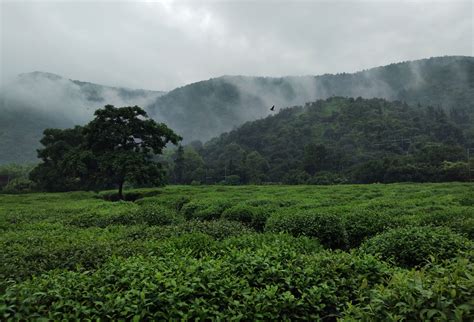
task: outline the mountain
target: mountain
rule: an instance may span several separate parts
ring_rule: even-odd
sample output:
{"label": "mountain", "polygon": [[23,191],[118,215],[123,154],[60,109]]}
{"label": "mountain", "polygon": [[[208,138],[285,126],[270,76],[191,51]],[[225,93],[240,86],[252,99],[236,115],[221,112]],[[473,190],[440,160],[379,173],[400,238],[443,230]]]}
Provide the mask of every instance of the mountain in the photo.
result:
{"label": "mountain", "polygon": [[266,77],[225,76],[188,85],[174,90],[160,97],[148,107],[151,115],[165,122],[172,128],[177,130],[188,142],[197,139],[206,141],[245,122],[257,119],[271,114],[269,108],[274,105],[278,108],[297,105],[334,96],[372,98],[377,97],[389,100],[399,100],[414,104],[441,106],[446,110],[457,108],[459,112],[474,117],[474,57],[450,56],[398,63],[350,74],[274,78]]}
{"label": "mountain", "polygon": [[52,74],[36,72],[21,75],[11,84],[2,88],[0,95],[0,163],[34,161],[42,130],[47,127],[68,127],[74,124],[82,124],[91,119],[93,110],[106,104],[122,105],[138,105],[144,107],[153,118],[168,125],[183,137],[185,142],[196,140],[206,141],[249,121],[259,119],[273,113],[268,109],[274,104],[276,110],[334,96],[371,98],[375,97],[405,101],[412,105],[427,105],[440,106],[446,111],[453,110],[461,128],[470,136],[474,137],[473,127],[474,113],[474,57],[447,56],[393,64],[350,74],[287,77],[275,78],[270,77],[224,76],[187,85],[166,93],[154,91],[124,89],[71,80]]}
{"label": "mountain", "polygon": [[[440,108],[411,106],[399,101],[392,102],[377,98],[372,99],[332,97],[327,99],[280,110],[277,114],[259,120],[248,122],[229,133],[225,133],[201,146],[194,143],[185,148],[180,168],[172,165],[180,159],[172,155],[164,163],[169,165],[170,178],[183,178],[183,174],[173,173],[177,169],[184,169],[183,184],[194,181],[209,182],[219,182],[231,178],[233,183],[259,183],[264,182],[309,183],[362,182],[436,181],[469,180],[465,149],[468,143],[461,127],[455,123],[450,115]],[[201,165],[201,169],[185,169],[188,164]]]}
{"label": "mountain", "polygon": [[106,86],[64,78],[55,74],[40,72],[33,72],[19,75],[13,82],[9,83],[2,88],[0,94],[0,164],[12,162],[30,162],[36,159],[36,149],[40,146],[39,141],[45,128],[55,127],[60,128],[70,127],[76,124],[83,124],[92,118],[94,110],[107,104],[120,105],[147,105],[165,92],[138,90]]}

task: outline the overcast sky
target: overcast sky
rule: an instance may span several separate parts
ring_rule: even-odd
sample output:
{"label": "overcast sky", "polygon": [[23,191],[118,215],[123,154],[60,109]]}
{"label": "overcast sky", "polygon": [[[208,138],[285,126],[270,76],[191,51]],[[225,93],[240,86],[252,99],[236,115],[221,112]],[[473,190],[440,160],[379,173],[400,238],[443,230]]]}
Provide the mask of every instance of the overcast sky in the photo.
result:
{"label": "overcast sky", "polygon": [[39,70],[59,74],[65,77],[109,85],[162,90],[167,90],[193,82],[223,75],[250,75],[273,76],[318,74],[356,71],[393,62],[445,55],[473,55],[474,48],[473,39],[474,1],[340,1],[194,1],[190,2],[170,1],[153,2],[71,1],[30,1],[16,2],[1,0],[1,73],[2,83],[19,73]]}

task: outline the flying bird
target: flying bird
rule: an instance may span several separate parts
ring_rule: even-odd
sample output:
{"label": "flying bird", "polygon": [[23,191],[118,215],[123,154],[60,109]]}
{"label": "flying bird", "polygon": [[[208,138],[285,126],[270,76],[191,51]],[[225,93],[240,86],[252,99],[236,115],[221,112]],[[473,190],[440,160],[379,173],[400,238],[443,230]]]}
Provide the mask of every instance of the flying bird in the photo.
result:
{"label": "flying bird", "polygon": [[274,105],[269,109],[272,111],[276,110],[275,109],[275,105]]}

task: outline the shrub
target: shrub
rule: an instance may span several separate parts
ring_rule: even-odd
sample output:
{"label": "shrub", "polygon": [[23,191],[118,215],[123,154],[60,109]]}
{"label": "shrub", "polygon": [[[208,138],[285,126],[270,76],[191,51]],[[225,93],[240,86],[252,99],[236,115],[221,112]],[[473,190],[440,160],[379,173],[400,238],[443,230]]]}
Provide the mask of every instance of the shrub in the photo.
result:
{"label": "shrub", "polygon": [[[114,201],[112,202],[121,201],[119,194],[115,192],[101,192],[99,196],[103,199],[107,201]],[[123,201],[135,201],[143,197],[144,196],[140,193],[136,192],[128,192],[123,194]]]}
{"label": "shrub", "polygon": [[149,225],[172,225],[177,224],[185,220],[175,212],[158,204],[151,204],[149,203],[141,206],[137,211],[136,214],[138,222]]}
{"label": "shrub", "polygon": [[225,210],[222,214],[222,218],[233,221],[238,221],[249,226],[258,231],[263,231],[266,222],[271,213],[268,209],[249,206],[244,204],[239,204]]}
{"label": "shrub", "polygon": [[113,225],[123,225],[127,226],[134,225],[170,225],[180,223],[185,219],[172,210],[155,203],[146,203],[139,206],[133,204],[121,203],[125,206],[131,205],[128,207],[121,207],[117,209],[112,209],[107,213],[100,213],[96,211],[90,211],[83,213],[79,213],[68,220],[69,224],[83,228],[90,227],[102,227],[102,228]]}
{"label": "shrub", "polygon": [[365,294],[358,299],[344,313],[344,320],[353,321],[374,321],[391,320],[396,321],[400,320],[411,321],[472,321],[474,317],[474,304],[472,300],[472,290],[474,290],[474,264],[468,260],[459,258],[448,263],[430,265],[418,271],[400,271],[393,276],[387,285],[378,285],[369,291],[369,295]]}
{"label": "shrub", "polygon": [[347,233],[345,229],[344,224],[340,216],[334,214],[318,213],[311,211],[301,211],[293,213],[286,213],[284,210],[274,214],[268,219],[266,226],[266,230],[270,232],[286,232],[296,236],[308,236],[317,238],[321,243],[323,245],[330,248],[346,248],[348,245]]}
{"label": "shrub", "polygon": [[355,211],[348,214],[343,217],[346,231],[347,231],[349,246],[352,248],[357,247],[366,239],[375,236],[375,235],[391,228],[407,225],[407,224],[403,218],[395,217],[386,213],[382,212],[359,211]]}
{"label": "shrub", "polygon": [[202,233],[210,236],[217,240],[221,240],[230,237],[252,232],[248,227],[238,222],[224,220],[220,219],[221,220],[209,221],[190,220],[176,225],[151,227],[144,227],[138,231],[134,231],[130,233],[129,237],[135,239],[166,239],[166,238],[179,236],[190,233]]}
{"label": "shrub", "polygon": [[416,267],[427,263],[431,257],[438,259],[444,259],[453,258],[457,256],[461,253],[473,248],[473,244],[468,239],[451,231],[450,229],[442,227],[409,227],[393,229],[378,235],[368,240],[362,244],[360,248],[363,252],[380,256],[384,259],[393,261],[397,265],[404,267]]}
{"label": "shrub", "polygon": [[37,274],[43,273],[49,270],[61,268],[73,270],[79,267],[90,269],[98,267],[112,255],[118,255],[127,256],[147,253],[145,242],[136,243],[124,237],[124,227],[118,227],[103,229],[95,227],[84,229],[66,229],[60,226],[48,224],[42,229],[38,226],[31,230],[11,231],[3,235],[0,244],[0,280],[12,278],[21,280]]}
{"label": "shrub", "polygon": [[465,235],[472,240],[474,239],[474,211],[471,209],[457,209],[453,207],[453,209],[444,209],[441,211],[433,212],[426,214],[422,214],[419,221],[421,225],[436,226],[441,226],[448,227],[454,231],[461,234]]}
{"label": "shrub", "polygon": [[[284,242],[263,243],[258,249],[232,248],[216,258],[202,254],[199,258],[188,255],[122,259],[114,258],[94,272],[82,272],[54,271],[40,277],[9,287],[0,298],[0,315],[5,319],[33,319],[43,318],[55,320],[89,319],[134,320],[178,319],[191,320],[226,320],[237,317],[243,320],[289,320],[298,319],[317,320],[340,317],[349,302],[357,298],[361,284],[371,288],[389,276],[389,267],[370,256],[341,253],[321,252],[305,256],[293,250]],[[190,238],[182,243],[192,242]]]}
{"label": "shrub", "polygon": [[192,201],[186,204],[182,207],[181,211],[188,220],[194,219],[203,220],[212,220],[220,218],[223,211],[231,206],[229,201],[224,199],[210,199],[206,200]]}
{"label": "shrub", "polygon": [[21,178],[16,178],[12,180],[2,189],[0,189],[2,192],[7,193],[15,194],[18,193],[25,193],[32,192],[36,187],[34,182],[26,178],[19,177]]}

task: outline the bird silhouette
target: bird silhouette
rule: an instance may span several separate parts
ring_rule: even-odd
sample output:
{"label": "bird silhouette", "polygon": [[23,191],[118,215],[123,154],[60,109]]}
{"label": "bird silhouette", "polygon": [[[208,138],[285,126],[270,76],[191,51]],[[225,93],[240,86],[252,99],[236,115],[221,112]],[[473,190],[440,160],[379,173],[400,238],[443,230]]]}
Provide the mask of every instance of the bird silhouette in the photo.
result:
{"label": "bird silhouette", "polygon": [[272,111],[276,110],[275,109],[275,105],[274,105],[269,109]]}

